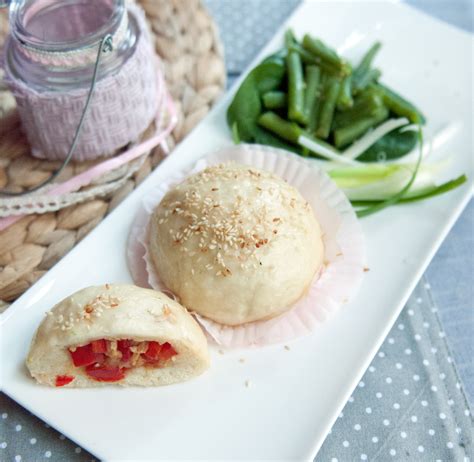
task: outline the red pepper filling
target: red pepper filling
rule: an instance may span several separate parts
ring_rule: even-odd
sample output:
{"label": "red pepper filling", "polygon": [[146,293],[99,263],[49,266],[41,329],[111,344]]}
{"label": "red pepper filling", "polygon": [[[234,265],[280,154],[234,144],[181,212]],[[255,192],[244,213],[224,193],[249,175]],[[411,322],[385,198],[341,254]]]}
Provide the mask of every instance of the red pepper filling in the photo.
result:
{"label": "red pepper filling", "polygon": [[106,353],[107,351],[107,345],[106,340],[103,339],[101,340],[92,341],[91,343],[92,351],[95,353]]}
{"label": "red pepper filling", "polygon": [[119,340],[117,343],[117,349],[121,352],[122,356],[122,361],[129,361],[132,355],[130,348],[132,345],[131,341],[127,340]]}
{"label": "red pepper filling", "polygon": [[86,366],[90,364],[99,363],[104,361],[104,355],[101,353],[97,353],[93,351],[92,343],[84,346],[76,347],[74,351],[70,351],[74,365],[74,366],[78,367],[82,366]]}
{"label": "red pepper filling", "polygon": [[93,364],[86,367],[86,373],[92,378],[97,381],[106,382],[113,382],[121,380],[125,377],[125,369],[123,368],[104,365],[97,364]]}
{"label": "red pepper filling", "polygon": [[[164,367],[169,360],[177,354],[172,345],[167,342],[163,344],[153,341],[135,341],[126,339],[116,340],[110,340],[100,339],[83,346],[69,349],[74,366],[79,367],[85,366],[85,371],[89,377],[97,381],[106,382],[115,382],[123,379],[128,369],[141,366],[148,367]],[[75,377],[61,376],[56,377],[56,386],[62,386],[72,381]]]}
{"label": "red pepper filling", "polygon": [[56,375],[55,386],[57,387],[61,387],[66,385],[70,383],[74,380],[75,377],[71,376],[63,375],[58,375],[57,377]]}

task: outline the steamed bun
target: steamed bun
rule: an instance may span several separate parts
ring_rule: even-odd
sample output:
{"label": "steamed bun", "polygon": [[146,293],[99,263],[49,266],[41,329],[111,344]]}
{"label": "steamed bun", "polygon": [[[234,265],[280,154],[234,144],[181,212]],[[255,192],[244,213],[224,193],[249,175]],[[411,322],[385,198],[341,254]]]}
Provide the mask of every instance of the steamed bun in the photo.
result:
{"label": "steamed bun", "polygon": [[235,325],[271,318],[288,310],[306,292],[322,263],[324,251],[320,228],[311,207],[296,189],[274,174],[244,165],[228,163],[212,166],[189,177],[168,192],[153,212],[150,225],[149,246],[153,261],[160,278],[188,309],[222,324]]}

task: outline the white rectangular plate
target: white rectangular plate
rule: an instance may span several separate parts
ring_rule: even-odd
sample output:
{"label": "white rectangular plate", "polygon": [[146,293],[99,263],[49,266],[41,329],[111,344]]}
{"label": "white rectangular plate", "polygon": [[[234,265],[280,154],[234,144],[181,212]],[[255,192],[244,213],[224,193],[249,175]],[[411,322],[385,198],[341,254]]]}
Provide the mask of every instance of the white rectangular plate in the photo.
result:
{"label": "white rectangular plate", "polygon": [[[224,114],[233,94],[229,94],[167,160],[100,225],[2,316],[1,361],[2,387],[7,394],[48,423],[102,459],[311,459],[317,452],[333,422],[374,355],[424,270],[471,195],[472,183],[446,195],[425,202],[395,207],[363,220],[370,270],[357,297],[336,316],[307,337],[292,343],[290,352],[281,345],[220,355],[214,349],[210,371],[192,382],[156,389],[124,389],[112,387],[86,390],[49,389],[38,385],[29,377],[23,363],[32,335],[45,312],[62,298],[85,286],[109,282],[126,282],[131,280],[125,261],[126,238],[140,198],[175,170],[190,165],[203,155],[230,142]],[[402,5],[382,2],[307,2],[298,9],[288,22],[298,35],[310,31],[356,60],[374,40],[381,40],[384,46],[378,60],[386,82],[417,103],[429,118],[429,130],[436,130],[452,120],[462,123],[462,129],[448,145],[453,158],[448,177],[466,172],[472,179],[472,103],[471,82],[472,36]],[[279,46],[285,26],[262,52],[254,64]],[[252,387],[244,386],[249,379]]]}

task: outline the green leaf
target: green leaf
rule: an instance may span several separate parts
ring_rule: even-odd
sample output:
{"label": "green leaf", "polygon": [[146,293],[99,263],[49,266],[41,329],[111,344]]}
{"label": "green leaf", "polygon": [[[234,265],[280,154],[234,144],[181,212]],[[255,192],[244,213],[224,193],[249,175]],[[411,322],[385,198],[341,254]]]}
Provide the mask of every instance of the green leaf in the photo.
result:
{"label": "green leaf", "polygon": [[367,162],[373,162],[398,159],[404,156],[410,152],[415,148],[418,138],[417,130],[406,130],[402,127],[385,135],[364,152],[362,155],[357,158],[358,161]]}
{"label": "green leaf", "polygon": [[293,146],[278,138],[259,126],[257,122],[259,117],[264,110],[261,100],[262,95],[267,92],[276,90],[282,86],[285,80],[286,68],[285,62],[280,53],[269,57],[251,71],[242,83],[227,111],[227,122],[233,133],[234,141],[237,139],[241,142],[256,143],[264,144],[297,152],[299,151],[298,147]]}

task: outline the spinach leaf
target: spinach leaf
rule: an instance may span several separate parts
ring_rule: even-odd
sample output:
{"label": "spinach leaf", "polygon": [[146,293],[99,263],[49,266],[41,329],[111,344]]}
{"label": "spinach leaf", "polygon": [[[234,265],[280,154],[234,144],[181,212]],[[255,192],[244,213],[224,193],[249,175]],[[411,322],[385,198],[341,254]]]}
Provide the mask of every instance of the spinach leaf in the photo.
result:
{"label": "spinach leaf", "polygon": [[387,134],[380,139],[369,148],[361,155],[357,159],[358,161],[369,162],[373,162],[397,159],[407,154],[415,148],[418,138],[418,133],[413,130],[403,130],[403,127]]}
{"label": "spinach leaf", "polygon": [[289,150],[299,152],[298,147],[289,144],[259,126],[257,122],[258,118],[264,110],[262,103],[261,98],[264,93],[278,89],[284,83],[286,72],[286,65],[281,53],[278,53],[267,58],[250,72],[241,85],[227,111],[227,122],[232,131],[234,140],[240,142],[259,143]]}

